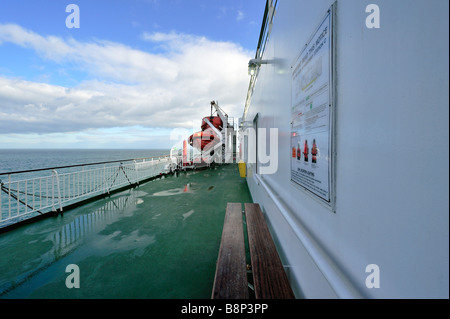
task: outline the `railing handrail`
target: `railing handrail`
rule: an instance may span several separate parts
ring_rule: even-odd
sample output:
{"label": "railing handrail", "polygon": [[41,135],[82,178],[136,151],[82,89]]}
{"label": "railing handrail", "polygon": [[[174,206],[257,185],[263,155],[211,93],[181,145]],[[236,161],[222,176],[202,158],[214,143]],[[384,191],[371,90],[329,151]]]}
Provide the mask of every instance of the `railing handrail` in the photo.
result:
{"label": "railing handrail", "polygon": [[[174,158],[166,155],[143,158],[139,158],[70,165],[43,169],[37,169],[5,173],[0,173],[7,176],[7,181],[0,180],[0,229],[14,224],[21,221],[51,212],[62,212],[64,207],[76,204],[97,196],[105,196],[116,190],[127,187],[135,187],[142,181],[149,180],[158,176],[171,172],[174,168],[179,166],[179,161],[174,162]],[[44,175],[26,178],[22,180],[13,180],[15,175],[22,173],[42,171],[39,173],[29,175]],[[76,168],[72,171],[62,172],[57,169]],[[116,163],[111,165],[101,165],[108,163]],[[88,165],[93,168],[85,169]],[[51,174],[45,174],[51,170]],[[19,175],[25,177],[27,175]]]}
{"label": "railing handrail", "polygon": [[163,156],[148,157],[142,158],[138,158],[119,160],[109,161],[90,163],[80,164],[76,164],[64,166],[35,169],[18,171],[6,172],[0,172],[0,176],[4,175],[28,173],[33,172],[62,169],[69,168],[87,166],[89,166],[107,164],[113,163],[128,162],[140,160],[151,159],[163,157],[168,157],[171,155],[161,155]]}

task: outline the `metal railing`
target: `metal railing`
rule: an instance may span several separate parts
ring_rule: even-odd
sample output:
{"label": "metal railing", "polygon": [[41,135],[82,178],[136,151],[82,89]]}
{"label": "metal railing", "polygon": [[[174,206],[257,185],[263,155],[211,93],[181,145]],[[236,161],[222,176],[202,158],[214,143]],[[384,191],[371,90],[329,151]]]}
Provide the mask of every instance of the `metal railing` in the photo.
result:
{"label": "metal railing", "polygon": [[169,172],[176,167],[176,161],[167,155],[163,157],[127,160],[75,165],[5,173],[0,173],[0,228],[23,220],[32,217],[50,212],[63,211],[64,207],[99,195],[106,194],[123,187],[137,185],[141,181]]}

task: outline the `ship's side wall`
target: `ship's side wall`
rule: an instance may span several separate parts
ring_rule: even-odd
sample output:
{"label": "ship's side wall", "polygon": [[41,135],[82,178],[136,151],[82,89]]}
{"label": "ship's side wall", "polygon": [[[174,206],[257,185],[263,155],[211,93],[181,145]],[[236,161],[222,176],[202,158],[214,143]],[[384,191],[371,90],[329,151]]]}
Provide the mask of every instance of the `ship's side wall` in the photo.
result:
{"label": "ship's side wall", "polygon": [[[335,91],[332,168],[332,188],[336,199],[331,209],[291,183],[291,103],[292,65],[334,1],[328,0],[279,0],[270,35],[262,59],[278,62],[261,65],[245,121],[250,122],[257,116],[257,128],[278,128],[278,170],[273,174],[257,174],[255,165],[247,164],[248,184],[254,201],[260,203],[268,219],[297,296],[308,298],[449,298],[449,112],[448,85],[449,3],[445,0],[376,0],[380,10],[380,28],[369,29],[366,25],[366,6],[373,2],[357,0],[337,0],[336,7],[334,58],[335,58],[334,87]],[[369,288],[378,278],[380,287]]]}

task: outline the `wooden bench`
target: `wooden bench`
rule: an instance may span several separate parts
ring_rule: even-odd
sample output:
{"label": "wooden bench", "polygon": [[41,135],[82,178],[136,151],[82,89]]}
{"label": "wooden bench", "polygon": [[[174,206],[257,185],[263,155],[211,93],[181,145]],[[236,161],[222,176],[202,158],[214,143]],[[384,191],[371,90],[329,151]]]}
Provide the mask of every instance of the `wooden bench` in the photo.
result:
{"label": "wooden bench", "polygon": [[[259,204],[244,203],[244,208],[247,227],[247,233],[250,255],[255,299],[290,299],[295,298],[274,243],[261,210]],[[217,263],[212,295],[212,299],[249,299],[249,284],[247,278],[247,268],[244,236],[242,207],[240,203],[228,203],[226,211],[222,236]]]}

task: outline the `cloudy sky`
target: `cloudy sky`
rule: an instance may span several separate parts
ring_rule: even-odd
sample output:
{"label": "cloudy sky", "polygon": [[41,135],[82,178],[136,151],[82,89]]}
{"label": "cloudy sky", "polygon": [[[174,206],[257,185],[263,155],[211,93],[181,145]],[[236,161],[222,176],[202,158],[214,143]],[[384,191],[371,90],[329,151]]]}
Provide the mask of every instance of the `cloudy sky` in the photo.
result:
{"label": "cloudy sky", "polygon": [[[0,148],[171,148],[170,134],[174,132],[199,130],[201,118],[210,112],[209,102],[214,99],[235,120],[242,115],[248,85],[247,62],[254,56],[266,0],[45,0],[0,1]],[[67,28],[76,22],[73,11],[65,12],[68,4],[76,4],[79,9],[79,28]]]}

